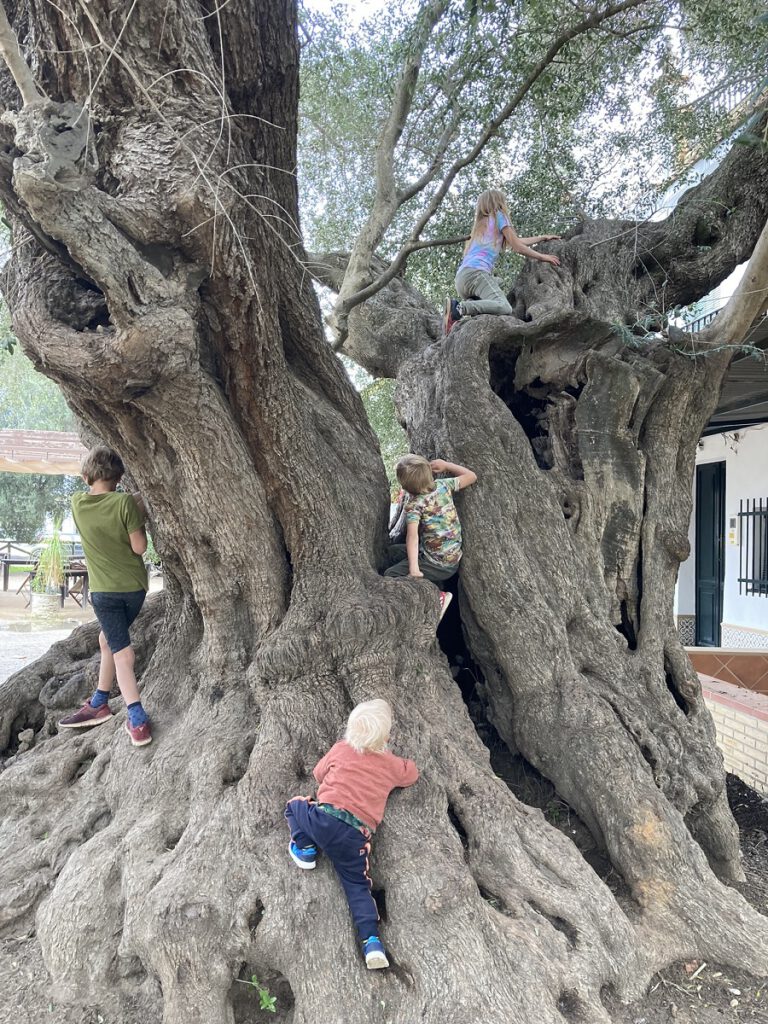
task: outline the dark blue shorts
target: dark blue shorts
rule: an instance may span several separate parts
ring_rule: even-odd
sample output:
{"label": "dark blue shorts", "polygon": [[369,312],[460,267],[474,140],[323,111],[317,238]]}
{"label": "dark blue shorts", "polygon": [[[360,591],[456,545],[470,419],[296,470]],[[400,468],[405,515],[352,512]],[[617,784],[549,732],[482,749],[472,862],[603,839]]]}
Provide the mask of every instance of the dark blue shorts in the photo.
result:
{"label": "dark blue shorts", "polygon": [[147,594],[144,590],[129,592],[91,592],[90,599],[102,630],[112,653],[115,654],[130,646],[129,628],[138,615]]}

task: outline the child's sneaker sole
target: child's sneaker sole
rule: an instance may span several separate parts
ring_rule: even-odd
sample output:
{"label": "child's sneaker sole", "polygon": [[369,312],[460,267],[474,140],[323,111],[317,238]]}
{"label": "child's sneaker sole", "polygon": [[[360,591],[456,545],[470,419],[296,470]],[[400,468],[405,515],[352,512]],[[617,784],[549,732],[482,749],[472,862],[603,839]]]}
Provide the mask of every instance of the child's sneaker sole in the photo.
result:
{"label": "child's sneaker sole", "polygon": [[386,956],[383,952],[375,951],[366,955],[366,966],[369,970],[382,969],[388,968],[390,965]]}
{"label": "child's sneaker sole", "polygon": [[298,867],[304,870],[313,870],[316,866],[316,861],[307,862],[300,859],[294,852],[290,843],[289,844],[288,849],[290,857]]}
{"label": "child's sneaker sole", "polygon": [[453,597],[452,592],[440,592],[440,615],[438,621],[439,623],[441,621]]}

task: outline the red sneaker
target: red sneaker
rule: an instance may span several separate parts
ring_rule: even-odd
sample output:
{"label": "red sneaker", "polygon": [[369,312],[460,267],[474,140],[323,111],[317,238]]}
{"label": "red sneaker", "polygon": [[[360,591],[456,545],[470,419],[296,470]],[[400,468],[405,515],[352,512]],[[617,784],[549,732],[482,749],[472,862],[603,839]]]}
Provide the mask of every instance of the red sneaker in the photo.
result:
{"label": "red sneaker", "polygon": [[65,717],[58,722],[58,728],[79,728],[92,726],[104,723],[112,717],[112,713],[107,703],[97,708],[93,708],[90,704],[90,698],[77,712]]}
{"label": "red sneaker", "polygon": [[152,742],[152,737],[149,722],[146,722],[140,726],[132,727],[127,720],[125,726],[134,746],[145,746]]}
{"label": "red sneaker", "polygon": [[452,593],[448,592],[444,592],[440,591],[440,614],[438,622],[442,619],[453,597]]}

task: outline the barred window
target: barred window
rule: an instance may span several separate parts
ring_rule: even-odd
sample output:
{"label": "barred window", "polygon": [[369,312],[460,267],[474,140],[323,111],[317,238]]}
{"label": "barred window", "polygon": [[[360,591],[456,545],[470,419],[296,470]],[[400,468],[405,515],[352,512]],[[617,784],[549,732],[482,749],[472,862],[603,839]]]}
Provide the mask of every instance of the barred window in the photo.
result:
{"label": "barred window", "polygon": [[739,594],[768,596],[768,499],[740,499],[739,517],[740,535],[739,568]]}

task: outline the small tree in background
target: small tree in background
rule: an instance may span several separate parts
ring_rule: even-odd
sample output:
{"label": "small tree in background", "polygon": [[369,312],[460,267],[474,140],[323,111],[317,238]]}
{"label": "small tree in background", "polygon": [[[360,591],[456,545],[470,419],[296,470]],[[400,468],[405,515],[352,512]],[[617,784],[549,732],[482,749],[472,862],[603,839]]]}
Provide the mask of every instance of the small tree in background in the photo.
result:
{"label": "small tree in background", "polygon": [[85,488],[79,477],[31,474],[0,473],[0,537],[24,543],[31,543],[38,539],[48,517],[61,519],[68,514],[73,494]]}
{"label": "small tree in background", "polygon": [[[0,344],[0,429],[72,431],[77,428],[77,422],[56,383],[38,372],[20,347],[9,344],[4,352]],[[67,514],[73,493],[85,487],[79,477],[17,473],[0,473],[0,537],[26,543],[35,541],[43,527],[47,517],[62,518]],[[0,329],[11,339],[7,307],[3,303],[0,309]]]}

